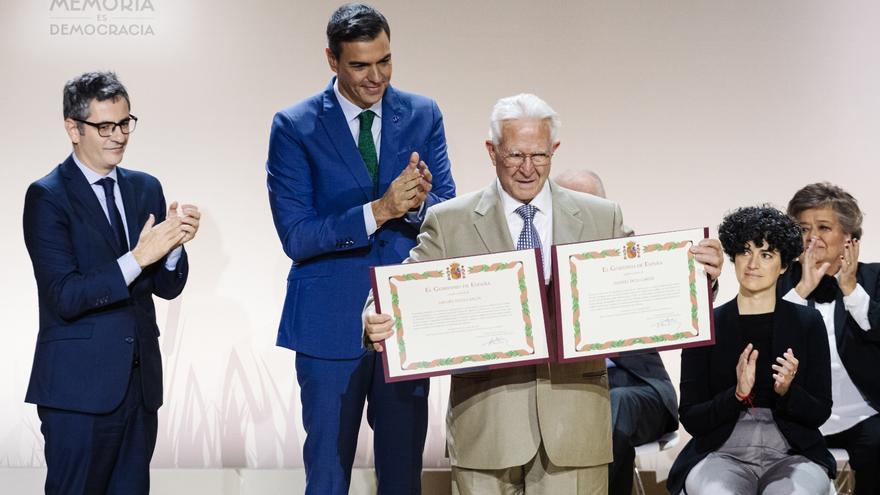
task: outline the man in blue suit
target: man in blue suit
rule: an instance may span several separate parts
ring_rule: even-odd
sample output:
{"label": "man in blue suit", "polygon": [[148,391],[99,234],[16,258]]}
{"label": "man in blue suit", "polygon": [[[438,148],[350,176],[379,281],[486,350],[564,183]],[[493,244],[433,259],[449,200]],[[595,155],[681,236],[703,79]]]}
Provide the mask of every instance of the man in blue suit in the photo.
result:
{"label": "man in blue suit", "polygon": [[157,437],[157,409],[162,405],[162,368],[152,295],[170,300],[180,294],[186,281],[189,266],[182,245],[192,239],[198,230],[200,213],[194,205],[183,205],[181,216],[176,201],[167,209],[159,181],[148,174],[118,167],[138,119],[129,113],[130,103],[127,92],[114,74],[92,72],[69,81],[64,88],[64,122],[74,153],[47,175],[31,184],[26,193],[23,218],[24,238],[34,268],[39,300],[39,332],[26,401],[38,405],[48,470],[45,486],[46,494],[149,494],[149,465]]}
{"label": "man in blue suit", "polygon": [[296,351],[296,372],[301,391],[303,423],[307,433],[303,455],[307,478],[306,494],[347,494],[364,402],[368,402],[367,418],[374,432],[374,450],[379,494],[418,494],[427,423],[428,380],[385,384],[381,361],[362,347],[361,310],[370,288],[369,267],[402,262],[413,246],[427,207],[454,196],[442,118],[435,101],[390,87],[391,71],[390,29],[383,15],[370,6],[347,3],[333,13],[327,27],[327,60],[336,76],[323,92],[277,113],[272,126],[267,164],[269,198],[275,224],[285,253],[293,260],[276,344]]}

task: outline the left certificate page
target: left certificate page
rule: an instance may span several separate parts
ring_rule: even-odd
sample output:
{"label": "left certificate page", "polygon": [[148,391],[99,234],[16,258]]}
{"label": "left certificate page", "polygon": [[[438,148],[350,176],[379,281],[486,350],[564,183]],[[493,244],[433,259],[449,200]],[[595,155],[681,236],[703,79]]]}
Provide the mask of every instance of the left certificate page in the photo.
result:
{"label": "left certificate page", "polygon": [[546,329],[545,291],[538,250],[522,250],[491,254],[372,268],[374,298],[377,313],[392,314],[394,334],[384,342],[385,381],[397,381],[458,372],[541,363],[549,360]]}

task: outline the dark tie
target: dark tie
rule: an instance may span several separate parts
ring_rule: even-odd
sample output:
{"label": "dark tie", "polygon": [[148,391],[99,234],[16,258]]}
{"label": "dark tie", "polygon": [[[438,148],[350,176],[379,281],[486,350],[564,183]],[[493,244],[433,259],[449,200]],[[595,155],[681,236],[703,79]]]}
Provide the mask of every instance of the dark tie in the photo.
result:
{"label": "dark tie", "polygon": [[521,249],[539,248],[539,252],[543,255],[540,237],[533,223],[533,219],[538,209],[530,204],[526,204],[519,207],[514,211],[525,221],[522,230],[518,238],[516,248]]}
{"label": "dark tie", "polygon": [[372,124],[376,114],[370,110],[366,110],[359,114],[360,128],[359,132],[358,147],[360,153],[362,157],[375,189],[378,183],[378,159],[372,133]]}
{"label": "dark tie", "polygon": [[106,177],[96,182],[96,184],[100,184],[104,189],[107,208],[111,226],[114,232],[117,242],[118,252],[120,256],[128,252],[129,248],[125,233],[125,228],[122,222],[121,216],[115,201],[114,186],[115,182],[111,177]]}

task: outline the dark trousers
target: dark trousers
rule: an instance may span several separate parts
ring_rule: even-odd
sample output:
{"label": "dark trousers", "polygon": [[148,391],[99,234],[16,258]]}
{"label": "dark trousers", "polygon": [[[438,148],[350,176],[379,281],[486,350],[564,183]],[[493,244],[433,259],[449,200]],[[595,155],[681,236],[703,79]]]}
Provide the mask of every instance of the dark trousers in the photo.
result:
{"label": "dark trousers", "polygon": [[635,453],[634,446],[658,440],[665,433],[664,429],[670,420],[669,413],[664,406],[662,399],[655,389],[634,375],[619,367],[609,367],[609,384],[612,415],[612,427],[613,461],[609,466],[609,495],[630,495],[633,487],[633,469]]}
{"label": "dark trousers", "polygon": [[306,473],[306,495],[331,495],[348,493],[364,403],[367,402],[367,420],[374,433],[373,447],[379,495],[418,495],[421,491],[422,457],[427,429],[427,400],[429,384],[427,379],[390,383],[385,382],[381,354],[369,352],[360,358],[349,360],[328,360],[297,353],[296,358],[297,379],[301,389],[302,417],[307,436],[304,444],[303,457]]}
{"label": "dark trousers", "polygon": [[108,494],[145,495],[149,493],[149,465],[155,446],[157,434],[157,414],[146,410],[143,405],[141,377],[139,369],[135,368],[132,372],[126,394],[121,404],[112,412],[105,414],[90,414],[38,406],[38,412],[41,422],[41,431],[45,440],[45,455],[48,468],[45,489],[47,495],[75,494],[92,495]]}
{"label": "dark trousers", "polygon": [[875,415],[862,421],[851,428],[842,432],[825,437],[828,448],[845,448],[850,456],[850,465],[855,473],[855,495],[880,494],[880,415]]}

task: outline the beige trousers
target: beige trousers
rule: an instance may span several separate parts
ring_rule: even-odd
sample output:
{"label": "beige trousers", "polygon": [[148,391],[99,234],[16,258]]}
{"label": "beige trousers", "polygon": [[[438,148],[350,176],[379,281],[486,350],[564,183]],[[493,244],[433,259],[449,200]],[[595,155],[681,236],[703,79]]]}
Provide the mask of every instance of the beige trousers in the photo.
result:
{"label": "beige trousers", "polygon": [[553,465],[548,458],[542,443],[535,457],[527,465],[495,470],[476,470],[452,466],[452,495],[461,495],[606,495],[608,491],[608,464],[588,467],[562,467]]}

